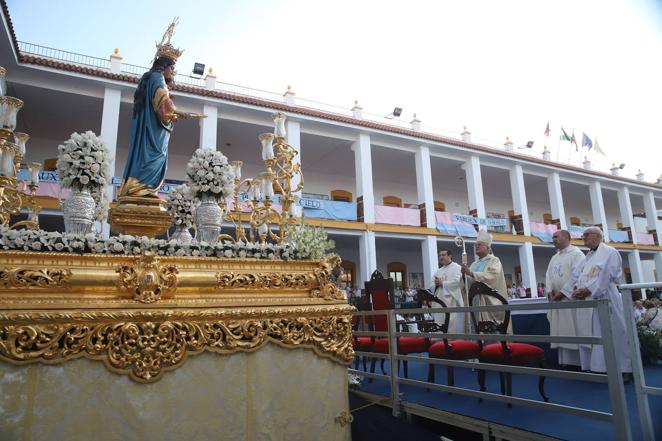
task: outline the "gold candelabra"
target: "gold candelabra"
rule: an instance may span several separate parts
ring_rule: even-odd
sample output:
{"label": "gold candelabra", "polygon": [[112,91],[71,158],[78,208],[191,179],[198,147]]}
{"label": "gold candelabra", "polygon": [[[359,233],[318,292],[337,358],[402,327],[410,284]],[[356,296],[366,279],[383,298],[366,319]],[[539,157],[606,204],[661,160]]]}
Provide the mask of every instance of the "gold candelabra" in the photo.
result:
{"label": "gold candelabra", "polygon": [[[26,153],[26,144],[30,136],[24,133],[15,132],[17,115],[24,102],[16,98],[4,95],[5,90],[3,86],[0,90],[0,224],[13,228],[24,227],[34,229],[39,228],[38,215],[41,208],[36,202],[36,191],[38,187],[41,164],[32,162],[27,165],[30,172],[30,182],[19,181],[17,176]],[[23,209],[27,209],[28,215],[27,220],[20,221],[10,225],[11,217],[20,214]],[[4,83],[6,70],[0,66],[0,82]],[[22,183],[23,189],[20,189]]]}
{"label": "gold candelabra", "polygon": [[[235,176],[232,208],[227,210],[225,218],[235,225],[235,241],[258,240],[264,244],[268,239],[280,244],[287,238],[287,227],[297,222],[298,215],[297,206],[298,198],[297,193],[303,189],[304,181],[300,162],[295,160],[299,152],[286,142],[285,115],[277,112],[273,117],[275,128],[274,134],[266,133],[259,136],[262,147],[262,159],[265,165],[266,171],[259,173],[258,178],[242,179],[241,169],[243,162],[234,160],[231,164]],[[248,219],[248,237],[242,219],[242,204],[246,204],[249,212]],[[281,210],[274,208],[274,194],[279,193]]]}

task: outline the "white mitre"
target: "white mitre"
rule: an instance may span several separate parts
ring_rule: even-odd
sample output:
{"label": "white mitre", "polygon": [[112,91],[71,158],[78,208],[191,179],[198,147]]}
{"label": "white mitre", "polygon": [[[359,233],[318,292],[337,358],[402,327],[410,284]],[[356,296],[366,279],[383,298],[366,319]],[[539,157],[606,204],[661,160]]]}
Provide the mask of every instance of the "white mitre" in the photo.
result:
{"label": "white mitre", "polygon": [[483,244],[487,246],[487,247],[491,247],[492,241],[492,235],[488,233],[488,232],[484,230],[480,230],[478,233],[476,241],[477,244]]}

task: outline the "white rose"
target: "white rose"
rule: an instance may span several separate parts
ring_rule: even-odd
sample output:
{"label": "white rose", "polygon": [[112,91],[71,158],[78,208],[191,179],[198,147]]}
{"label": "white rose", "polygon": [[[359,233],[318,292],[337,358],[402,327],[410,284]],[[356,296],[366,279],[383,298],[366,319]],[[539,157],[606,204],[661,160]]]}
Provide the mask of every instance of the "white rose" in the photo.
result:
{"label": "white rose", "polygon": [[79,180],[82,185],[85,185],[89,183],[89,177],[85,175],[81,175],[83,176],[80,176]]}

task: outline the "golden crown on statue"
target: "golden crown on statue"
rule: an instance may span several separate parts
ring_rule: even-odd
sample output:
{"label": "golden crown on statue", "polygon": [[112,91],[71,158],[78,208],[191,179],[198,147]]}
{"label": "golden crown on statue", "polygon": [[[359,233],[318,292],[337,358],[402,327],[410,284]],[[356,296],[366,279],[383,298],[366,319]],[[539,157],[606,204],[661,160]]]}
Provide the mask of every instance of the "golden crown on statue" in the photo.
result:
{"label": "golden crown on statue", "polygon": [[172,22],[168,27],[165,32],[160,43],[156,43],[157,52],[156,50],[155,60],[159,58],[166,58],[175,61],[181,56],[184,51],[176,48],[172,45],[170,41],[173,35],[174,35],[175,29],[179,22],[179,18],[175,17]]}

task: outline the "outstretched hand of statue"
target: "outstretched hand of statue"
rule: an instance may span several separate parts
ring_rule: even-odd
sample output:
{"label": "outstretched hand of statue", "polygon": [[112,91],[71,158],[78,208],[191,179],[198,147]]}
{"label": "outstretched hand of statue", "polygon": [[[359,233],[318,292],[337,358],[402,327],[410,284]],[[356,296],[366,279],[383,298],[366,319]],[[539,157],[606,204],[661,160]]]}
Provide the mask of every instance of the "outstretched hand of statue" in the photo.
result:
{"label": "outstretched hand of statue", "polygon": [[207,115],[203,114],[194,113],[188,112],[176,111],[175,113],[177,117],[177,119],[198,119],[207,118]]}

